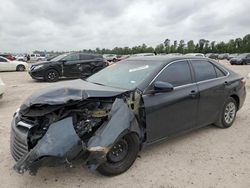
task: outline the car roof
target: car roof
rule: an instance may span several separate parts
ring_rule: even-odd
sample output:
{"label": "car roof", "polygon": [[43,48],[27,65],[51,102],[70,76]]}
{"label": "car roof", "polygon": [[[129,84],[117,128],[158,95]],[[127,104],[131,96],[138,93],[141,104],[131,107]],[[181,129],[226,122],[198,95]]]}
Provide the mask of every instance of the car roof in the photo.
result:
{"label": "car roof", "polygon": [[169,63],[173,61],[179,60],[194,59],[209,59],[209,58],[197,56],[192,56],[184,55],[180,56],[166,55],[161,56],[163,55],[159,56],[145,56],[131,57],[126,60],[127,61],[154,61],[158,63],[165,64]]}

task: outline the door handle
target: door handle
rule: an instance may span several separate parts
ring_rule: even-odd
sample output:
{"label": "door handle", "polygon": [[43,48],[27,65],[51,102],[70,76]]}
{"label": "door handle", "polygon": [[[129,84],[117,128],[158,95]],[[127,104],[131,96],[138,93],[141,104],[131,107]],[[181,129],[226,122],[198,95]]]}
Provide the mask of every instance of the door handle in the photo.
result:
{"label": "door handle", "polygon": [[196,97],[198,93],[196,90],[192,90],[189,95],[193,98],[197,98]]}
{"label": "door handle", "polygon": [[224,85],[230,85],[228,81],[226,81],[225,80]]}

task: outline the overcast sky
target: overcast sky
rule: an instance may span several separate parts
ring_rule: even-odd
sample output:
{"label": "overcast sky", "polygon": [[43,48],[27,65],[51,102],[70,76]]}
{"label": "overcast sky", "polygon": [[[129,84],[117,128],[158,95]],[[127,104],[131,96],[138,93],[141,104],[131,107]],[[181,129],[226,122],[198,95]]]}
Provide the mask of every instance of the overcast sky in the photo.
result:
{"label": "overcast sky", "polygon": [[36,49],[41,50],[62,50],[67,51],[74,50],[102,48],[112,48],[116,46],[122,47],[138,45],[144,43],[155,46],[168,38],[172,41],[183,39],[186,41],[190,39],[198,40],[202,38],[219,41],[223,40],[226,41],[231,38],[242,37],[250,32],[250,18],[249,14],[250,0],[155,0],[61,0],[1,0],[0,7],[0,52],[31,52]]}

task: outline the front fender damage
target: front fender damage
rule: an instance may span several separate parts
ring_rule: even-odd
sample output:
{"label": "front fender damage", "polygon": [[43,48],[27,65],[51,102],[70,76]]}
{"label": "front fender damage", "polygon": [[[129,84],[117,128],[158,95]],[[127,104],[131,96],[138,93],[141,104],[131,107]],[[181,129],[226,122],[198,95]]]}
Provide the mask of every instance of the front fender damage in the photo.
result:
{"label": "front fender damage", "polygon": [[29,170],[31,174],[35,174],[40,166],[47,163],[52,166],[63,163],[69,163],[82,153],[88,154],[86,164],[93,170],[106,161],[106,155],[118,139],[130,132],[134,132],[141,138],[143,134],[133,111],[128,105],[125,99],[120,98],[116,98],[113,104],[107,120],[99,127],[88,141],[81,140],[74,128],[72,117],[68,117],[66,118],[51,124],[45,135],[38,141],[37,145],[33,148],[15,164],[14,169],[19,173],[24,173],[24,171]]}
{"label": "front fender damage", "polygon": [[110,114],[110,120],[96,131],[96,133],[90,139],[87,146],[87,150],[90,151],[90,155],[87,162],[89,166],[93,169],[97,168],[99,164],[103,163],[106,159],[106,155],[108,152],[112,147],[117,140],[122,137],[126,134],[130,132],[132,132],[136,133],[139,137],[140,139],[142,136],[142,132],[137,120],[133,112],[129,107],[124,101],[123,99],[116,99],[114,103],[113,104]]}

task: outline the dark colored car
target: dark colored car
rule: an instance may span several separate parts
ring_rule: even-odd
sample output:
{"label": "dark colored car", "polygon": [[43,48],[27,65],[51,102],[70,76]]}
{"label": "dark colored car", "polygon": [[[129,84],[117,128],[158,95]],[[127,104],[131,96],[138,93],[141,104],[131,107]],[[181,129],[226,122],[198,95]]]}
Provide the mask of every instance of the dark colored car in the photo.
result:
{"label": "dark colored car", "polygon": [[237,57],[230,59],[230,64],[233,65],[245,65],[250,64],[250,53],[242,53],[244,54],[239,54]]}
{"label": "dark colored car", "polygon": [[53,82],[57,81],[60,77],[73,78],[86,78],[102,69],[108,65],[108,64],[104,58],[100,55],[95,54],[79,53],[70,53],[68,54],[63,54],[58,56],[54,58],[49,61],[45,61],[40,63],[33,64],[30,68],[29,72],[30,76],[34,79],[40,80],[44,80],[49,82]]}
{"label": "dark colored car", "polygon": [[0,54],[0,56],[4,57],[11,61],[15,60],[16,58],[10,54]]}
{"label": "dark colored car", "polygon": [[230,59],[235,58],[239,55],[236,53],[232,54],[229,54],[227,60],[232,60]]}
{"label": "dark colored car", "polygon": [[27,170],[33,173],[42,165],[52,165],[64,163],[71,164],[75,159],[84,155],[87,165],[92,169],[97,169],[102,175],[117,175],[129,169],[136,159],[139,151],[146,146],[153,143],[174,137],[175,135],[213,124],[221,128],[228,128],[233,124],[237,112],[243,105],[246,95],[245,82],[240,75],[207,58],[184,56],[153,56],[131,58],[115,63],[84,80],[68,81],[40,91],[29,97],[14,114],[11,131],[11,152],[13,157],[17,162],[14,167],[17,172],[22,173]]}
{"label": "dark colored car", "polygon": [[219,61],[220,60],[228,59],[229,55],[228,53],[222,53],[224,54],[219,54],[218,57]]}
{"label": "dark colored car", "polygon": [[218,59],[218,54],[214,53],[210,53],[205,56],[212,59]]}

